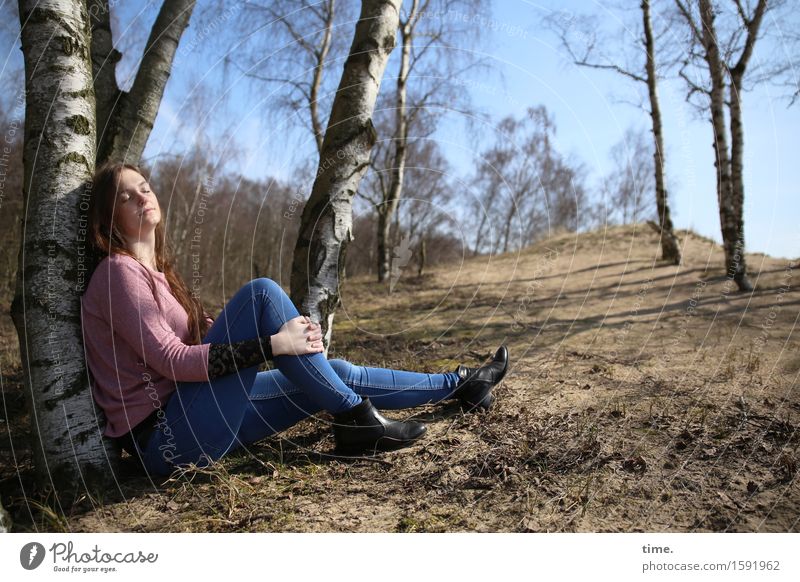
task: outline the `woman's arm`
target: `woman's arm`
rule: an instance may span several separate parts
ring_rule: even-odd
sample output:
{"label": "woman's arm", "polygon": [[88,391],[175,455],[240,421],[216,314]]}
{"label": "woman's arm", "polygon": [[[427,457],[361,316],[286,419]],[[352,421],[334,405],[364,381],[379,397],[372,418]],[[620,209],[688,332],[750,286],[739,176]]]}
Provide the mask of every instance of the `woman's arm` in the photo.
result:
{"label": "woman's arm", "polygon": [[273,360],[273,356],[270,336],[263,336],[234,343],[226,343],[210,344],[208,367],[208,380],[221,376],[234,373],[241,369],[260,364],[266,360]]}
{"label": "woman's arm", "polygon": [[167,323],[155,299],[151,285],[143,266],[134,260],[122,259],[114,262],[113,273],[96,271],[94,275],[108,286],[95,295],[96,307],[111,327],[115,336],[125,341],[141,359],[143,364],[174,381],[204,381],[273,359],[275,355],[315,353],[322,350],[320,327],[305,316],[299,316],[286,322],[277,334],[230,343],[187,345]]}
{"label": "woman's arm", "polygon": [[298,355],[312,353],[318,353],[323,351],[321,327],[305,316],[299,316],[284,323],[278,333],[272,336],[263,336],[232,343],[220,343],[210,344],[208,368],[209,380],[224,375],[234,373],[241,369],[260,364],[265,360],[273,360],[276,355],[289,354]]}

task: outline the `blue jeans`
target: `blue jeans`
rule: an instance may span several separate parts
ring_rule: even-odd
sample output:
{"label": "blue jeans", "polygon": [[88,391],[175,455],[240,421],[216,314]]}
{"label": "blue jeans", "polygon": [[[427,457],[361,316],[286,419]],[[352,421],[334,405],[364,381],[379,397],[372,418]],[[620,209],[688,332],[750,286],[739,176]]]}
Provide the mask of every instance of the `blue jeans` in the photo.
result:
{"label": "blue jeans", "polygon": [[[362,401],[362,396],[368,396],[377,408],[398,409],[438,402],[452,396],[459,379],[456,373],[431,374],[358,366],[341,359],[327,360],[322,353],[299,355],[277,355],[273,360],[276,369],[259,372],[257,365],[205,382],[178,382],[163,411],[158,412],[158,424],[148,441],[144,451],[138,450],[146,470],[152,475],[168,475],[175,467],[191,463],[204,467],[236,449],[281,431],[322,410],[335,414],[351,408]],[[277,282],[267,278],[257,278],[244,285],[226,305],[207,333],[202,343],[228,343],[277,333],[285,322],[301,315]]]}

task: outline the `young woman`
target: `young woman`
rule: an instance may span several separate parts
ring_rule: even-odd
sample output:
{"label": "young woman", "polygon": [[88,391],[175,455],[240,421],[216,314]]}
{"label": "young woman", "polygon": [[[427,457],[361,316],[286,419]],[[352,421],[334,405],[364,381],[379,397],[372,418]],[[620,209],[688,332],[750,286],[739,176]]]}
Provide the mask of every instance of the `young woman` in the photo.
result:
{"label": "young woman", "polygon": [[[495,399],[490,390],[502,379],[507,369],[508,351],[501,345],[491,363],[478,369],[459,366],[453,373],[431,374],[358,366],[341,359],[327,360],[323,354],[320,326],[299,313],[279,284],[265,277],[252,280],[239,289],[214,321],[173,267],[159,201],[138,167],[114,162],[98,169],[94,177],[90,207],[90,242],[101,257],[82,299],[82,319],[87,361],[93,382],[93,396],[106,415],[105,435],[114,438],[153,475],[168,475],[174,467],[191,463],[204,467],[233,450],[281,431],[324,409],[332,414],[337,453],[358,454],[407,446],[423,436],[427,428],[421,422],[388,420],[374,408],[398,409],[457,398],[466,410],[487,409]],[[259,372],[258,365],[271,359],[277,369]]]}

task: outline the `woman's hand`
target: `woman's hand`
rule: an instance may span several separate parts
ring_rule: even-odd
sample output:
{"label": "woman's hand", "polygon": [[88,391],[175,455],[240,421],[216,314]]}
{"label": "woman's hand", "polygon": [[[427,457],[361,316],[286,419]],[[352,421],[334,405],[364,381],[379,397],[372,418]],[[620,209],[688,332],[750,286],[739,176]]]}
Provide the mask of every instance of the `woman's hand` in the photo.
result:
{"label": "woman's hand", "polygon": [[287,321],[280,329],[279,332],[271,337],[271,344],[273,355],[299,355],[324,352],[320,325],[311,321],[307,316],[302,315]]}

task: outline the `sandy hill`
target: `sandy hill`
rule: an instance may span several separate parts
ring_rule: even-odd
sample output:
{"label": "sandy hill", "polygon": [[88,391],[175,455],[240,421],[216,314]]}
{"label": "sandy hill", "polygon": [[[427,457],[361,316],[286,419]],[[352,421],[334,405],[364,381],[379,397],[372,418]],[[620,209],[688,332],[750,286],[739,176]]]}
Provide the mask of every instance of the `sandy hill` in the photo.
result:
{"label": "sandy hill", "polygon": [[371,460],[343,461],[327,456],[334,446],[326,414],[306,420],[286,432],[235,453],[213,468],[156,483],[133,475],[101,502],[89,502],[50,527],[82,531],[777,531],[798,531],[800,492],[797,488],[800,337],[795,329],[800,311],[796,262],[748,253],[748,266],[757,290],[740,295],[725,278],[721,247],[688,231],[679,233],[685,259],[679,267],[660,263],[657,237],[648,226],[634,225],[587,233],[558,235],[520,252],[474,258],[415,277],[401,271],[390,291],[363,277],[345,281],[329,358],[340,357],[361,365],[393,367],[434,373],[454,370],[456,363],[481,364],[502,342],[509,346],[512,367],[497,391],[497,405],[487,413],[463,415],[451,402],[385,413],[389,416],[422,418],[429,424],[428,436],[416,446]]}

